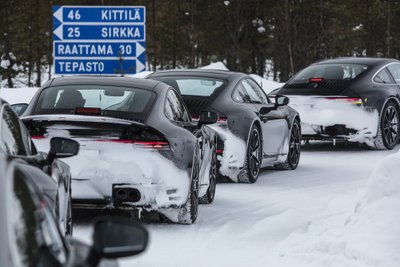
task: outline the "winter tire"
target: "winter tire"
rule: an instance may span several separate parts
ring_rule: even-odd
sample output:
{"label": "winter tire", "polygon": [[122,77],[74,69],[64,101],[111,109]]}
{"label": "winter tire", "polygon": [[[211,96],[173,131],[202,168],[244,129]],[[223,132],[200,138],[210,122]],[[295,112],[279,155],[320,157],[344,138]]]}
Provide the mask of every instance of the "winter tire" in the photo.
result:
{"label": "winter tire", "polygon": [[399,133],[400,123],[399,114],[398,110],[396,106],[393,102],[388,102],[385,106],[381,115],[378,129],[377,136],[374,141],[375,148],[379,150],[391,150],[398,144],[399,140]]}
{"label": "winter tire", "polygon": [[200,198],[199,202],[202,204],[211,204],[213,201],[215,197],[216,188],[217,172],[217,162],[216,151],[214,150],[211,160],[210,172],[209,177],[209,187],[208,187],[206,195],[201,198]]}
{"label": "winter tire", "polygon": [[262,146],[261,135],[259,129],[256,125],[253,125],[251,129],[246,154],[245,163],[243,169],[238,176],[238,181],[242,183],[254,183],[257,181],[260,171],[262,159]]}
{"label": "winter tire", "polygon": [[296,169],[299,163],[301,152],[301,128],[299,120],[295,120],[292,126],[290,137],[288,153],[286,160],[284,162],[274,165],[275,169],[284,170],[292,170]]}

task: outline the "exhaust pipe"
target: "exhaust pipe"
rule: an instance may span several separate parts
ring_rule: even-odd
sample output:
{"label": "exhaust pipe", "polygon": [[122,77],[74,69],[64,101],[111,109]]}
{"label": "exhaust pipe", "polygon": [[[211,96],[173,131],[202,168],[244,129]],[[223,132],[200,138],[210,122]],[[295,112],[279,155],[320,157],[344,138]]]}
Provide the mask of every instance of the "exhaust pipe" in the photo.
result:
{"label": "exhaust pipe", "polygon": [[140,201],[141,197],[141,195],[140,191],[135,188],[128,188],[124,187],[122,188],[118,187],[114,187],[113,190],[113,199],[119,202],[136,202]]}

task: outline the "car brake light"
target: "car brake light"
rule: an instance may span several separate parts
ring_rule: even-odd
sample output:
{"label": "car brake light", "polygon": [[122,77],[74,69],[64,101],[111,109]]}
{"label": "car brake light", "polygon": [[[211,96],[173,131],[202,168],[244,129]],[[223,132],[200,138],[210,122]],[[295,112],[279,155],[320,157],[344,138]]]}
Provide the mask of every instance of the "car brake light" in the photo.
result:
{"label": "car brake light", "polygon": [[32,139],[45,139],[45,136],[31,136]]}
{"label": "car brake light", "polygon": [[227,118],[228,117],[220,116],[217,121],[217,122],[221,122],[219,123],[223,122],[227,122]]}
{"label": "car brake light", "polygon": [[217,149],[216,151],[217,155],[222,155],[224,150],[222,149]]}
{"label": "car brake light", "polygon": [[75,114],[84,115],[101,115],[101,109],[99,108],[91,108],[83,107],[79,107],[75,109]]}
{"label": "car brake light", "polygon": [[100,142],[109,142],[116,143],[129,144],[133,144],[141,148],[158,149],[168,149],[169,147],[169,143],[165,141],[139,141],[124,139],[100,139],[95,141]]}
{"label": "car brake light", "polygon": [[[218,120],[217,118],[217,122],[222,123],[226,123],[227,121],[227,117],[219,115]],[[201,116],[196,115],[192,115],[192,117],[191,115],[192,121],[199,121],[200,117]]]}
{"label": "car brake light", "polygon": [[138,146],[142,146],[143,148],[160,149],[164,149],[169,148],[169,146],[168,142],[156,141],[134,141],[133,143]]}
{"label": "car brake light", "polygon": [[309,83],[323,83],[324,82],[324,78],[320,77],[316,78],[309,78]]}
{"label": "car brake light", "polygon": [[340,97],[326,97],[328,98],[324,98],[328,100],[339,101],[345,102],[358,105],[362,105],[363,103],[362,104],[362,99],[360,98],[356,98]]}

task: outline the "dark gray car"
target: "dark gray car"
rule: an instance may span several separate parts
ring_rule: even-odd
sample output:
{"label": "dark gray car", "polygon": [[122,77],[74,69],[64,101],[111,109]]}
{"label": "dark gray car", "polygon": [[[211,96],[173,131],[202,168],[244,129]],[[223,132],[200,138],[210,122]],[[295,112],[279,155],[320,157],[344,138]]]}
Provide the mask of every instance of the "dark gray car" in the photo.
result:
{"label": "dark gray car", "polygon": [[[202,113],[202,119],[198,122],[192,122],[187,108],[179,95],[173,88],[164,83],[148,80],[119,77],[80,77],[55,78],[44,84],[32,100],[22,118],[31,134],[35,137],[37,143],[48,140],[51,136],[66,135],[80,142],[81,146],[80,154],[74,163],[68,162],[76,173],[72,178],[72,196],[74,208],[98,210],[109,209],[120,209],[134,212],[142,209],[156,211],[175,222],[189,224],[195,222],[198,214],[198,202],[210,203],[214,200],[216,180],[216,134],[204,124],[214,123],[217,119],[216,114],[211,112]],[[142,170],[151,164],[147,171]]]}
{"label": "dark gray car", "polygon": [[[105,262],[100,260],[135,255],[145,250],[148,239],[148,233],[143,227],[135,223],[114,219],[99,219],[95,225],[93,240],[94,246],[86,245],[69,237],[64,237],[59,230],[58,223],[54,218],[51,207],[37,185],[36,168],[19,159],[13,159],[0,154],[0,168],[1,172],[0,187],[0,234],[0,266],[15,267],[61,267],[65,266],[76,267],[116,266],[117,261],[109,261]],[[68,152],[61,148],[58,153]]]}
{"label": "dark gray car", "polygon": [[[181,95],[192,116],[198,117],[203,110],[216,112],[219,116],[219,123],[222,128],[228,129],[235,135],[244,141],[246,145],[244,165],[239,167],[240,171],[237,178],[239,182],[254,183],[259,175],[260,168],[271,166],[281,169],[296,169],[299,162],[300,154],[300,118],[297,112],[288,106],[288,98],[279,95],[274,104],[256,82],[249,76],[243,73],[217,70],[172,70],[152,73],[148,78],[164,82],[175,88]],[[218,141],[218,152],[221,156],[224,152],[224,143],[221,137]]]}

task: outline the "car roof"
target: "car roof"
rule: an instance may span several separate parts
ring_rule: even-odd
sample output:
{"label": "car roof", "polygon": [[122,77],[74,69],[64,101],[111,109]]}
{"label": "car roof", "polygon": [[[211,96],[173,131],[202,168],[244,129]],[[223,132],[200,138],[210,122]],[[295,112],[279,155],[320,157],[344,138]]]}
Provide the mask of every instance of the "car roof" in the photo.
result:
{"label": "car roof", "polygon": [[364,64],[373,66],[377,66],[393,62],[399,62],[398,60],[389,58],[383,58],[363,57],[344,57],[342,58],[338,58],[325,60],[314,63],[314,65],[325,64]]}
{"label": "car roof", "polygon": [[149,78],[168,76],[178,76],[176,75],[188,76],[190,75],[216,78],[229,80],[233,78],[247,76],[247,74],[227,70],[211,69],[177,69],[173,70],[169,70],[159,71],[155,72],[148,77]]}
{"label": "car roof", "polygon": [[49,83],[44,86],[47,87],[52,86],[75,85],[92,85],[113,86],[132,87],[149,90],[153,90],[160,82],[158,81],[143,79],[129,77],[107,76],[93,75],[88,76],[80,75],[78,76],[63,76],[52,79]]}

